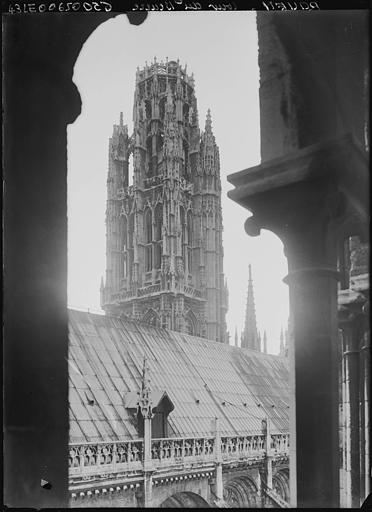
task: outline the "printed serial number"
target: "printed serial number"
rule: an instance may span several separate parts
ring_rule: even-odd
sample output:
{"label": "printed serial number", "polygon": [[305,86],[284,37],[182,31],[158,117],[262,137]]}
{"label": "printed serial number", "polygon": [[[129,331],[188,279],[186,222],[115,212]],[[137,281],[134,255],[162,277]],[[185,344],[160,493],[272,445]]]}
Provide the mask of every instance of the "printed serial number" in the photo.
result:
{"label": "printed serial number", "polygon": [[9,5],[9,13],[13,14],[22,13],[32,13],[55,12],[76,12],[82,10],[88,12],[109,12],[113,9],[110,3],[103,1],[92,1],[90,2],[68,2],[46,3],[42,3],[38,4],[34,3],[16,3]]}

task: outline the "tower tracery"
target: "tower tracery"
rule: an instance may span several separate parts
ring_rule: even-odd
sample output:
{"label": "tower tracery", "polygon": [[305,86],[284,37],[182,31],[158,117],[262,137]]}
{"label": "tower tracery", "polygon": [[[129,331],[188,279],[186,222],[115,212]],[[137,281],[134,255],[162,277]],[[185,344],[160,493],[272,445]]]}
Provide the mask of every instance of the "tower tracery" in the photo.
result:
{"label": "tower tracery", "polygon": [[[204,133],[200,133],[193,75],[188,76],[178,61],[155,62],[141,70],[137,67],[133,114],[133,136],[129,135],[121,113],[119,125],[114,125],[113,135],[109,143],[109,160],[106,221],[107,239],[107,264],[105,284],[101,288],[101,306],[108,313],[118,315],[123,314],[139,319],[149,319],[161,326],[228,343],[225,317],[227,309],[227,290],[223,269],[221,190],[219,150],[213,133],[210,109],[207,113]],[[129,159],[133,154],[133,185],[128,187]]]}

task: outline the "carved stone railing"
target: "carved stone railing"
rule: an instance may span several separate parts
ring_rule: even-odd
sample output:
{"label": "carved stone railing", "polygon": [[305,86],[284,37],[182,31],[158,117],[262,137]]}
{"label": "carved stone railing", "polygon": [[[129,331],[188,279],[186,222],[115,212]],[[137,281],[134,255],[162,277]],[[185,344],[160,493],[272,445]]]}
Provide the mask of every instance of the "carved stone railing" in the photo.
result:
{"label": "carved stone railing", "polygon": [[271,434],[271,450],[273,454],[274,455],[278,454],[279,455],[288,455],[289,453],[289,434]]}
{"label": "carved stone railing", "polygon": [[72,444],[69,447],[69,473],[71,477],[78,476],[85,476],[93,474],[108,473],[113,473],[123,471],[129,471],[142,470],[143,439],[139,440],[132,440],[109,443],[102,443],[82,444],[78,445]]}
{"label": "carved stone railing", "polygon": [[198,290],[191,286],[185,285],[184,288],[184,292],[185,294],[190,296],[193,297],[201,298],[202,297],[202,293]]}
{"label": "carved stone railing", "polygon": [[111,295],[111,301],[124,301],[132,298],[135,296],[135,292],[131,290],[127,290],[129,291],[122,291]]}
{"label": "carved stone railing", "polygon": [[[98,474],[132,471],[141,471],[143,462],[143,439],[107,443],[71,444],[69,448],[69,469],[70,477],[81,477]],[[216,438],[212,436],[199,437],[171,438],[152,439],[151,444],[151,456],[153,469],[191,464],[213,463],[217,459]],[[222,462],[239,461],[266,457],[266,435],[249,435],[247,436],[221,436],[220,455]],[[271,456],[288,455],[289,447],[289,434],[271,434]]]}
{"label": "carved stone railing", "polygon": [[155,293],[157,293],[161,291],[161,287],[160,283],[158,284],[156,284],[141,288],[138,289],[138,296],[140,297],[145,295],[149,295]]}
{"label": "carved stone railing", "polygon": [[255,436],[221,437],[221,455],[223,461],[229,460],[254,458],[256,457],[265,455],[265,449],[266,437],[263,435],[253,435]]}
{"label": "carved stone railing", "polygon": [[214,447],[215,441],[215,437],[204,437],[200,438],[197,437],[193,438],[172,438],[156,439],[152,440],[152,459],[157,466],[170,465],[191,462],[196,462],[213,461],[215,457]]}

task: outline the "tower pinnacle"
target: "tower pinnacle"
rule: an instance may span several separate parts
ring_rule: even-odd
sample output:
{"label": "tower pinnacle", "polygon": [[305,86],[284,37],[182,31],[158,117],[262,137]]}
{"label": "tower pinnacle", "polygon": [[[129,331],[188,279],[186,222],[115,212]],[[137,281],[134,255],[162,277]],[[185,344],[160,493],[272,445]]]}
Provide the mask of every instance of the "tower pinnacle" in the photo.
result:
{"label": "tower pinnacle", "polygon": [[266,330],[264,330],[263,341],[263,352],[266,353],[267,353],[267,337]]}
{"label": "tower pinnacle", "polygon": [[256,317],[254,298],[253,285],[251,266],[249,263],[249,274],[248,287],[246,307],[245,322],[244,330],[242,334],[242,340],[241,344],[242,348],[248,348],[254,350],[260,350],[258,337]]}
{"label": "tower pinnacle", "polygon": [[207,132],[212,132],[212,123],[211,112],[209,108],[208,108],[206,117],[205,130]]}

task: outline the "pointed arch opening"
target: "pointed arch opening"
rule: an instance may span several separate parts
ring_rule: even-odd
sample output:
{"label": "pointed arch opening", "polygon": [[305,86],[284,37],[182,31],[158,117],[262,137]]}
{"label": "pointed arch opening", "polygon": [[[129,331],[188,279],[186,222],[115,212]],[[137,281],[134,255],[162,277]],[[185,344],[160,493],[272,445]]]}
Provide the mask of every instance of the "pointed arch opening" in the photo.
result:
{"label": "pointed arch opening", "polygon": [[147,272],[152,270],[153,263],[152,254],[152,213],[150,208],[147,208],[144,215],[144,223],[145,255],[145,271]]}
{"label": "pointed arch opening", "polygon": [[127,265],[127,249],[128,239],[127,241],[128,235],[128,221],[126,215],[123,215],[121,219],[120,226],[120,239],[119,243],[120,249],[120,260],[121,258],[120,267],[120,280],[126,279],[128,270]]}
{"label": "pointed arch opening", "polygon": [[187,223],[186,227],[187,231],[187,266],[188,274],[192,276],[193,270],[193,260],[192,256],[193,240],[193,218],[191,210],[189,210],[187,214]]}
{"label": "pointed arch opening", "polygon": [[193,311],[189,310],[186,315],[185,318],[185,329],[187,334],[194,335],[198,335],[198,321]]}
{"label": "pointed arch opening", "polygon": [[186,266],[186,220],[185,211],[183,207],[184,206],[180,206],[180,217],[181,237],[181,254],[183,259],[184,265],[184,269]]}
{"label": "pointed arch opening", "polygon": [[162,235],[163,213],[163,209],[162,204],[158,204],[155,209],[155,216],[154,214],[155,219],[154,226],[154,268],[158,270],[161,268],[162,244]]}
{"label": "pointed arch opening", "polygon": [[289,468],[284,468],[279,470],[274,474],[272,479],[273,483],[273,489],[282,499],[288,503],[290,500],[289,476]]}
{"label": "pointed arch opening", "polygon": [[179,492],[169,497],[161,504],[159,508],[210,508],[209,504],[200,496],[198,494],[191,492]]}
{"label": "pointed arch opening", "polygon": [[152,308],[148,309],[143,317],[142,321],[152,326],[158,326],[160,325],[159,316],[157,312]]}
{"label": "pointed arch opening", "polygon": [[225,502],[232,508],[260,508],[260,505],[257,486],[250,477],[241,476],[232,479],[225,484],[223,495]]}

